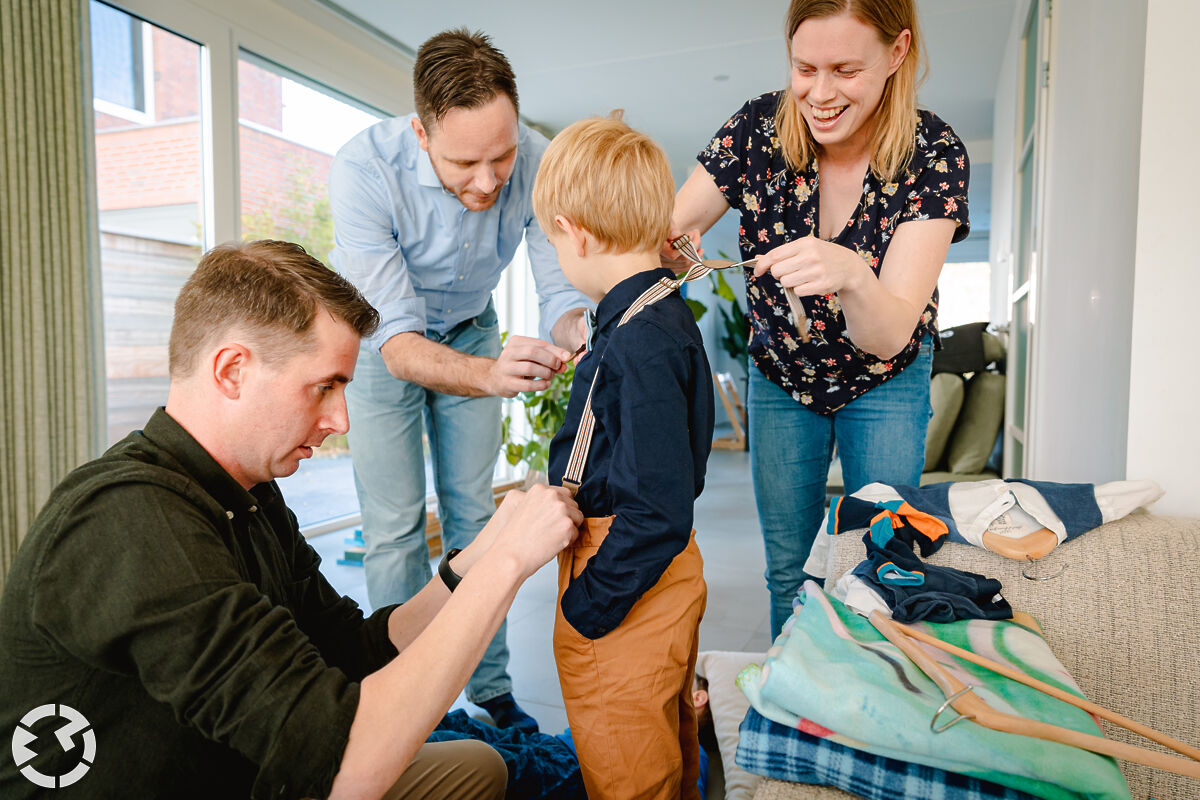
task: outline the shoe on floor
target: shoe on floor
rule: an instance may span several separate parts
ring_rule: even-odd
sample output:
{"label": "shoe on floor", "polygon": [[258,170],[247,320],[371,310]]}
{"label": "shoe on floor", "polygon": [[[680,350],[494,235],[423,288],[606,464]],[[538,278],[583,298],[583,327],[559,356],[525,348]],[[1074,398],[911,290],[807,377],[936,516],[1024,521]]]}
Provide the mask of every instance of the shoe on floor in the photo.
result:
{"label": "shoe on floor", "polygon": [[537,721],[519,706],[510,692],[476,704],[488,712],[498,728],[515,728],[529,733],[533,733],[539,730]]}

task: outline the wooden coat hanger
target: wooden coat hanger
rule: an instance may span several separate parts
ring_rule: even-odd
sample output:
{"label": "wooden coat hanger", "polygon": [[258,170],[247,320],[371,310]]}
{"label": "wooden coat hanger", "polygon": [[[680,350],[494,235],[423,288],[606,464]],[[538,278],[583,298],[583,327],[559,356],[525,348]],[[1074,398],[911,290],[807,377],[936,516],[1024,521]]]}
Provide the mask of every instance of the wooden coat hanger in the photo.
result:
{"label": "wooden coat hanger", "polygon": [[[953,645],[886,617],[876,610],[868,618],[875,628],[906,655],[941,689],[948,699],[938,714],[948,705],[961,715],[953,723],[966,718],[994,730],[1053,741],[1194,778],[1200,779],[1200,750],[1086,700],[1082,699],[1012,668]],[[1187,757],[1179,758],[1140,747],[1018,716],[996,711],[966,685],[930,657],[916,642],[921,642],[959,657],[1075,706],[1158,743]]]}

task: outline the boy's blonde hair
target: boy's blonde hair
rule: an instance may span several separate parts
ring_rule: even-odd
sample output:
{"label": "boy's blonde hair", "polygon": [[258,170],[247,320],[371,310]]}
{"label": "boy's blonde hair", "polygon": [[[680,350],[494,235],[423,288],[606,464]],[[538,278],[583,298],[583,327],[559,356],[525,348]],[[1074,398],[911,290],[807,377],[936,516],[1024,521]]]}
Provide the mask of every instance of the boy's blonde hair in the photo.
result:
{"label": "boy's blonde hair", "polygon": [[539,224],[547,235],[553,235],[557,229],[553,219],[560,214],[590,233],[605,252],[634,252],[660,249],[668,236],[675,193],[674,183],[665,153],[650,137],[634,130],[621,120],[621,111],[609,116],[585,119],[568,126],[553,139],[543,157],[532,191],[533,206]]}

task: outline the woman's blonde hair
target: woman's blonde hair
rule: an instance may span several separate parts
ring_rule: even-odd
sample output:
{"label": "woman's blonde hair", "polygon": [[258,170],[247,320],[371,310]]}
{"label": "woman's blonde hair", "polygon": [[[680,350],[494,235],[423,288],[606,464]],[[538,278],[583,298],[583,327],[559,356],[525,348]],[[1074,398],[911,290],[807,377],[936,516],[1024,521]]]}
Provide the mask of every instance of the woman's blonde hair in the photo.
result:
{"label": "woman's blonde hair", "polygon": [[542,158],[532,192],[533,207],[540,226],[550,236],[555,230],[554,217],[560,214],[589,232],[605,251],[619,253],[658,250],[668,236],[674,200],[674,183],[667,158],[661,148],[649,137],[633,129],[621,120],[621,111],[614,111],[610,116],[585,119],[568,126],[553,139]]}
{"label": "woman's blonde hair", "polygon": [[[807,19],[836,16],[847,11],[861,22],[874,28],[881,42],[889,47],[906,28],[911,36],[907,54],[898,69],[887,79],[876,115],[871,141],[870,169],[880,180],[892,180],[907,166],[914,148],[914,132],[917,121],[916,104],[917,89],[924,77],[924,53],[914,0],[792,0],[785,21],[785,37],[790,56],[791,40],[800,24]],[[776,133],[788,167],[798,171],[806,168],[817,148],[789,85],[781,94],[775,119]]]}

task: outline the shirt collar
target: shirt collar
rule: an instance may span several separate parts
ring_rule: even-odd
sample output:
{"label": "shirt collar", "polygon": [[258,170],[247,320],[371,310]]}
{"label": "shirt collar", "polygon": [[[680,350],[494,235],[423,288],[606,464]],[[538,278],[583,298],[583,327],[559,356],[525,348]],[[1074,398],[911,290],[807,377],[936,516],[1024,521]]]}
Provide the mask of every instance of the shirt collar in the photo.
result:
{"label": "shirt collar", "polygon": [[416,168],[418,183],[423,186],[439,189],[444,189],[443,185],[436,173],[434,169],[428,152],[418,145],[416,160]]}
{"label": "shirt collar", "polygon": [[175,420],[161,406],[154,413],[143,429],[143,435],[174,458],[188,475],[193,479],[224,508],[230,519],[240,512],[257,512],[261,501],[255,494],[262,494],[264,489],[271,495],[270,484],[260,484],[247,491]]}
{"label": "shirt collar", "polygon": [[639,272],[623,280],[614,286],[598,304],[596,313],[598,330],[604,332],[618,323],[620,318],[629,307],[636,301],[638,297],[661,278],[675,279],[675,274],[669,268],[660,267]]}

